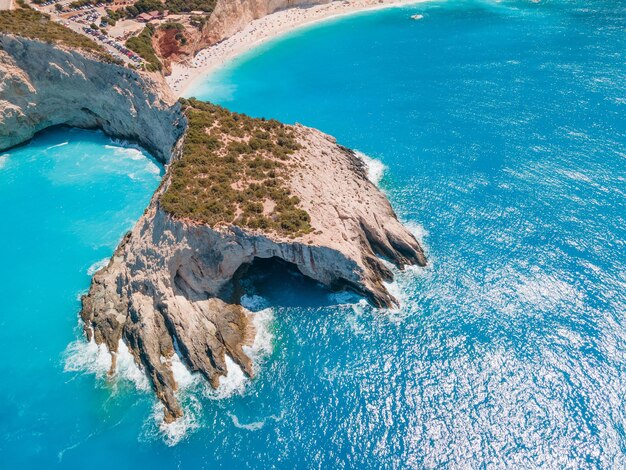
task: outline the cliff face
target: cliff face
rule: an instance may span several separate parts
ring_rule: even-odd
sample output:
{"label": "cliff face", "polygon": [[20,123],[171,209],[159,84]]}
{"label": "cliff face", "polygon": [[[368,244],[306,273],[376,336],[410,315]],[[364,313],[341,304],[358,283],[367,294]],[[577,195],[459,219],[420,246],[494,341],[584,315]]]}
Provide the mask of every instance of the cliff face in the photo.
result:
{"label": "cliff face", "polygon": [[225,356],[230,356],[248,376],[254,376],[253,365],[244,348],[255,337],[249,314],[238,302],[236,282],[239,274],[256,259],[276,258],[295,265],[301,273],[332,288],[350,288],[363,294],[375,305],[385,307],[395,305],[395,300],[387,291],[382,281],[392,281],[393,275],[378,257],[383,257],[400,268],[408,264],[424,265],[426,261],[422,250],[416,240],[399,222],[384,195],[367,179],[364,164],[350,151],[337,145],[332,138],[313,129],[298,126],[295,130],[302,147],[296,152],[289,185],[300,200],[300,206],[310,214],[313,232],[294,238],[268,231],[247,229],[229,224],[213,228],[187,220],[179,220],[164,212],[159,205],[159,193],[165,191],[172,180],[170,175],[134,229],[123,241],[108,266],[95,275],[88,295],[84,298],[82,315],[87,335],[115,352],[120,340],[124,340],[138,361],[148,373],[159,398],[165,406],[165,419],[170,421],[182,416],[182,411],[175,397],[176,384],[170,367],[176,343],[183,360],[191,370],[201,372],[214,387],[227,372]]}
{"label": "cliff face", "polygon": [[184,131],[185,123],[178,106],[159,75],[140,74],[124,67],[102,62],[75,51],[65,50],[42,42],[0,34],[0,151],[30,139],[37,132],[51,126],[63,124],[85,128],[100,128],[110,135],[138,141],[164,163],[170,160],[170,151]]}
{"label": "cliff face", "polygon": [[223,39],[232,35],[244,27],[253,20],[257,19],[280,10],[293,7],[298,7],[316,5],[329,3],[333,0],[218,0],[215,9],[212,14],[203,31],[203,44],[213,44]]}
{"label": "cliff face", "polygon": [[[113,352],[113,373],[118,345],[124,340],[139,366],[145,371],[164,407],[167,422],[182,416],[171,366],[173,355],[179,353],[190,370],[201,372],[214,387],[227,372],[227,355],[251,377],[255,372],[245,349],[255,336],[249,313],[239,303],[238,277],[254,260],[276,258],[295,265],[301,273],[332,288],[350,288],[364,295],[376,306],[387,307],[396,303],[383,284],[393,278],[381,257],[401,268],[408,264],[425,265],[426,259],[416,239],[401,225],[384,195],[367,179],[364,165],[351,151],[336,144],[332,138],[313,129],[297,126],[288,128],[297,144],[285,158],[285,172],[275,177],[298,202],[298,210],[306,212],[310,226],[306,231],[280,233],[274,230],[245,228],[232,222],[210,225],[168,214],[160,205],[160,199],[170,188],[178,161],[168,168],[165,179],[143,216],[120,244],[107,267],[95,274],[88,294],[83,299],[82,315],[86,335]],[[44,128],[59,124],[102,129],[109,134],[137,140],[167,164],[176,159],[194,166],[205,151],[227,146],[227,155],[214,158],[238,159],[236,150],[268,152],[262,132],[243,131],[237,126],[245,119],[230,115],[219,125],[235,134],[216,134],[217,124],[201,129],[190,128],[180,105],[172,99],[162,78],[140,74],[118,66],[99,62],[78,52],[65,50],[43,43],[0,34],[0,150],[25,141]],[[279,8],[284,2],[255,2],[265,8]],[[248,153],[250,168],[266,161]],[[202,178],[199,192],[209,190],[213,181]],[[271,174],[275,169],[256,169],[254,175]],[[273,213],[271,199],[259,211]],[[241,177],[224,189],[238,188]],[[200,145],[208,134],[210,146]],[[192,158],[184,162],[186,149]]]}

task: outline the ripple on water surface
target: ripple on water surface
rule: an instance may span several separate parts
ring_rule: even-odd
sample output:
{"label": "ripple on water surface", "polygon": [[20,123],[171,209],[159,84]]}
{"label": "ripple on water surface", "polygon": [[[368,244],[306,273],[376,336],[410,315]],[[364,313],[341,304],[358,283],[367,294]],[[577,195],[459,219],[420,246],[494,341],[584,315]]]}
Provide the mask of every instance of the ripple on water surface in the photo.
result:
{"label": "ripple on water surface", "polygon": [[[76,339],[76,294],[88,287],[90,266],[109,255],[122,233],[137,219],[158,181],[146,161],[126,149],[96,158],[107,170],[102,174],[84,164],[112,143],[105,139],[82,155],[76,141],[92,134],[67,134],[38,142],[37,170],[18,175],[17,166],[36,160],[17,148],[0,157],[0,197],[5,219],[22,230],[1,232],[2,258],[12,269],[3,271],[0,285],[6,291],[0,338],[10,359],[0,364],[0,374],[13,379],[2,389],[1,455],[10,465],[57,460],[69,468],[90,460],[94,465],[190,467],[299,466],[364,468],[435,467],[624,467],[626,411],[621,397],[626,386],[626,275],[625,131],[623,121],[626,90],[623,2],[435,2],[323,24],[271,45],[211,77],[194,94],[244,112],[317,126],[384,165],[376,177],[400,216],[426,244],[430,266],[399,273],[393,287],[403,305],[393,312],[376,311],[350,295],[331,293],[288,272],[273,272],[256,282],[246,303],[267,321],[258,361],[259,377],[242,383],[235,370],[228,397],[211,390],[177,365],[187,417],[176,427],[160,429],[153,397],[127,381],[116,386],[83,372],[65,371],[61,353]],[[215,81],[229,93],[211,95]]]}
{"label": "ripple on water surface", "polygon": [[[304,308],[277,306],[276,348],[266,374],[275,385],[259,383],[260,394],[279,395],[287,416],[274,435],[296,437],[297,445],[287,439],[281,457],[291,462],[313,461],[320,465],[342,461],[351,466],[437,466],[609,467],[624,466],[626,410],[619,396],[625,385],[626,230],[624,97],[626,93],[624,6],[621,2],[483,2],[430,3],[348,19],[295,34],[220,70],[192,91],[194,95],[251,114],[316,126],[381,163],[369,176],[379,182],[403,220],[416,227],[415,234],[426,243],[430,266],[400,274],[390,288],[403,300],[400,310],[380,313],[363,304]],[[254,436],[271,434],[267,423]],[[288,289],[285,282],[273,284],[277,291]],[[413,14],[423,14],[421,21],[410,21]]]}

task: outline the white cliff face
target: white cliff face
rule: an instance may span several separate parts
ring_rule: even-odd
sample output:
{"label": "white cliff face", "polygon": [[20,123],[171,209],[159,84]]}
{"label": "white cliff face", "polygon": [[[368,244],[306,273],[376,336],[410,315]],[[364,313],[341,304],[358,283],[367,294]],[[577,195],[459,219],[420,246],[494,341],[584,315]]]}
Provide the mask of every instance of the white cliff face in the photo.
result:
{"label": "white cliff face", "polygon": [[160,76],[156,75],[140,74],[125,67],[104,63],[75,51],[66,50],[42,42],[0,34],[0,151],[30,139],[37,132],[51,126],[64,124],[84,128],[100,128],[110,135],[123,138],[137,140],[164,163],[170,159],[170,150],[184,131],[185,123],[179,109]]}
{"label": "white cliff face", "polygon": [[[367,179],[364,164],[349,150],[337,145],[334,139],[313,129],[297,126],[293,130],[301,148],[290,156],[287,186],[310,217],[311,233],[295,237],[269,231],[247,229],[225,223],[215,227],[174,218],[159,207],[159,198],[168,187],[171,175],[168,170],[150,205],[131,232],[125,236],[108,265],[94,275],[89,293],[83,299],[82,315],[87,336],[115,353],[122,339],[152,383],[158,398],[163,402],[167,422],[183,415],[175,394],[177,387],[170,364],[177,348],[189,369],[201,372],[214,387],[227,372],[227,355],[249,376],[254,376],[253,364],[242,347],[251,344],[255,334],[249,313],[238,303],[238,276],[256,259],[276,258],[295,265],[303,274],[332,288],[349,288],[365,295],[375,306],[386,307],[396,304],[382,282],[392,280],[392,273],[382,262],[381,257],[401,268],[409,264],[425,265],[423,251],[413,236],[400,223],[385,196]],[[39,42],[0,34],[0,150],[21,143],[47,127],[60,124],[101,129],[112,135],[137,140],[165,163],[181,156],[187,120],[169,93],[162,78],[139,73]],[[266,9],[285,7],[285,1],[237,0],[234,4],[262,6]]]}
{"label": "white cliff face", "polygon": [[212,44],[232,35],[254,20],[283,9],[289,8],[325,4],[333,0],[218,0],[215,8],[203,32],[203,37],[206,43]]}
{"label": "white cliff face", "polygon": [[294,238],[272,232],[247,229],[231,225],[213,227],[171,217],[159,207],[159,197],[169,183],[168,177],[146,212],[118,249],[111,263],[95,275],[89,294],[84,298],[82,315],[88,336],[94,335],[97,344],[105,343],[115,353],[120,339],[124,340],[147,372],[165,408],[165,420],[172,421],[183,414],[174,394],[177,387],[170,367],[175,340],[186,364],[194,371],[200,371],[212,385],[217,386],[220,377],[227,374],[226,354],[250,376],[254,376],[252,362],[242,348],[254,339],[254,331],[246,311],[234,295],[238,273],[256,259],[276,258],[295,265],[303,274],[332,288],[350,288],[365,295],[375,306],[394,306],[395,300],[387,291],[382,281],[392,281],[392,274],[379,259],[380,255],[401,268],[408,264],[424,265],[426,261],[422,249],[408,230],[401,225],[384,195],[367,179],[364,164],[349,150],[338,146],[332,138],[313,129],[297,126],[296,135],[302,148],[293,155],[289,186],[311,218],[312,233]]}

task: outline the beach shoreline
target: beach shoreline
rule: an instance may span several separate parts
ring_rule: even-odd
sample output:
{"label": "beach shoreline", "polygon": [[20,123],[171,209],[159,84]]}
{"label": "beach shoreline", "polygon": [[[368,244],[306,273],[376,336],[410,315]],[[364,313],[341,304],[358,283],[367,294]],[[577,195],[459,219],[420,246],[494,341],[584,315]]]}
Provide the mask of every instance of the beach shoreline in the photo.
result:
{"label": "beach shoreline", "polygon": [[419,4],[429,0],[344,0],[303,8],[290,8],[276,12],[253,21],[240,31],[218,43],[200,51],[195,57],[189,60],[187,64],[177,63],[172,63],[172,71],[166,80],[173,93],[178,97],[184,96],[199,79],[207,76],[237,57],[269,41],[289,33],[295,30],[333,19],[358,13],[396,7],[400,7]]}

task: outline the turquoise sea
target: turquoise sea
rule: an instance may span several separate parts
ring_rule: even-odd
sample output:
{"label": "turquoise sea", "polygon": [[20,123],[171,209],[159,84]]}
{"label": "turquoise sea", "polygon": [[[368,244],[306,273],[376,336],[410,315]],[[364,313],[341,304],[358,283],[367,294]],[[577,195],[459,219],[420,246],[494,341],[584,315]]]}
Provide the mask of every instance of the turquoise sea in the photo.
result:
{"label": "turquoise sea", "polygon": [[378,312],[349,294],[330,293],[295,274],[274,269],[252,274],[246,304],[257,311],[261,334],[254,353],[260,376],[251,382],[233,373],[216,393],[179,367],[187,418],[176,427],[159,426],[158,409],[141,373],[125,358],[117,382],[106,381],[107,355],[81,338],[77,296],[89,286],[90,274],[142,212],[163,171],[145,153],[94,132],[58,129],[41,134],[28,144],[0,156],[0,205],[3,224],[0,233],[0,337],[4,358],[0,366],[0,468],[501,468],[624,468],[626,462],[626,0],[514,1],[489,2],[453,0],[359,14],[310,27],[260,47],[202,81],[189,93],[239,111],[318,127],[375,160],[371,164],[398,214],[426,244],[430,266],[401,273],[391,289],[403,300],[400,310]]}

